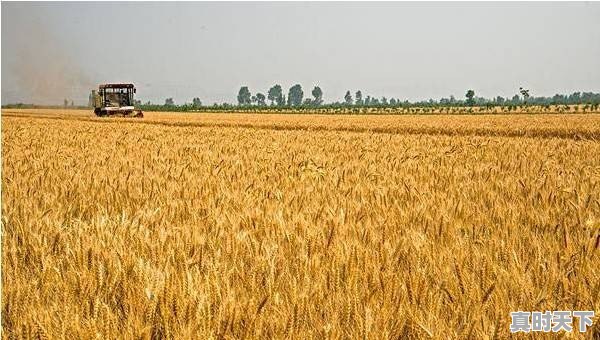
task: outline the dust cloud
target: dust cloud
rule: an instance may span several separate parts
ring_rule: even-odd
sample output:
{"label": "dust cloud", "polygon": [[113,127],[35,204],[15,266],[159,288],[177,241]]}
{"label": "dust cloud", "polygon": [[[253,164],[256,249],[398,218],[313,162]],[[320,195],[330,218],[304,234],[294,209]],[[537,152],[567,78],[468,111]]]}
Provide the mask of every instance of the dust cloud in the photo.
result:
{"label": "dust cloud", "polygon": [[21,35],[22,39],[17,46],[14,52],[17,57],[7,65],[10,70],[14,84],[3,84],[3,88],[8,86],[9,90],[7,98],[24,98],[27,103],[42,105],[62,105],[64,100],[68,99],[69,105],[72,101],[77,105],[87,105],[89,92],[98,85],[87,73],[83,66],[76,63],[67,50],[63,48],[60,40],[45,28],[38,23],[33,22],[24,29]]}

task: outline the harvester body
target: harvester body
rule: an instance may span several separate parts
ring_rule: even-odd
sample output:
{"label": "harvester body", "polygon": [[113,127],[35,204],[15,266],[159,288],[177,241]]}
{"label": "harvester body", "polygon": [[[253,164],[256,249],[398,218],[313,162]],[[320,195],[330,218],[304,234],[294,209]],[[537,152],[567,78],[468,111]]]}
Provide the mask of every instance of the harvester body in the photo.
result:
{"label": "harvester body", "polygon": [[143,117],[142,111],[134,108],[134,96],[136,90],[133,84],[116,83],[114,84],[103,84],[99,85],[98,91],[92,90],[91,96],[92,102],[93,100],[94,111],[97,116],[112,116],[135,117]]}

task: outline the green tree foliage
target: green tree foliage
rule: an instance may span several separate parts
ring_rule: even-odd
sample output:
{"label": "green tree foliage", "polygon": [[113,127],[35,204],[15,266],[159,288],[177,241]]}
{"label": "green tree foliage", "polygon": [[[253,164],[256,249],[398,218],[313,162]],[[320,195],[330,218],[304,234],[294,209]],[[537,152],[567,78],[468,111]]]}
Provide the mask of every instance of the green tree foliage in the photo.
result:
{"label": "green tree foliage", "polygon": [[320,87],[319,86],[315,86],[311,92],[314,99],[311,104],[316,105],[321,105],[323,101],[323,93]]}
{"label": "green tree foliage", "polygon": [[581,101],[581,93],[579,92],[574,92],[570,97],[570,102],[573,104],[582,102]]}
{"label": "green tree foliage", "polygon": [[283,97],[283,93],[282,88],[278,83],[270,88],[267,94],[267,98],[271,101],[271,106],[275,103],[280,106],[284,105],[285,101]]}
{"label": "green tree foliage", "polygon": [[266,99],[265,95],[261,93],[257,93],[255,97],[256,97],[256,99],[257,105],[261,106],[265,106],[266,104],[265,99]]}
{"label": "green tree foliage", "polygon": [[240,106],[249,105],[251,104],[251,94],[247,86],[242,86],[240,89],[237,97],[238,103]]}
{"label": "green tree foliage", "polygon": [[472,106],[476,103],[475,102],[474,98],[475,94],[474,90],[469,89],[465,95],[467,99],[466,102],[468,106]]}
{"label": "green tree foliage", "polygon": [[175,104],[173,98],[166,98],[165,101],[165,106],[174,106]]}
{"label": "green tree foliage", "polygon": [[529,91],[530,90],[527,90],[520,86],[519,91],[523,97],[523,102],[526,104],[530,96]]}
{"label": "green tree foliage", "polygon": [[358,90],[355,94],[355,104],[360,106],[364,105],[364,100],[363,102],[362,94],[361,90]]}
{"label": "green tree foliage", "polygon": [[194,98],[193,98],[192,102],[192,106],[195,107],[200,107],[202,106],[202,102],[201,102],[200,98],[196,97]]}
{"label": "green tree foliage", "polygon": [[521,101],[519,95],[514,95],[511,100],[510,103],[510,105],[519,105]]}
{"label": "green tree foliage", "polygon": [[347,91],[344,97],[344,101],[346,105],[351,105],[353,104],[353,100],[350,91]]}
{"label": "green tree foliage", "polygon": [[288,94],[288,101],[287,101],[289,106],[299,106],[302,104],[303,96],[303,91],[301,85],[297,84],[296,84],[290,88]]}

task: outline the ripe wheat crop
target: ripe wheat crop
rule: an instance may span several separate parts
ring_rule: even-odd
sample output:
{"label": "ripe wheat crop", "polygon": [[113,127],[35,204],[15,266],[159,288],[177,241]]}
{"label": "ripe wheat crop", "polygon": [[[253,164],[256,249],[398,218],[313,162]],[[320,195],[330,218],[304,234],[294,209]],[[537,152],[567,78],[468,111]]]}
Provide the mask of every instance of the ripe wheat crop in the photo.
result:
{"label": "ripe wheat crop", "polygon": [[[412,116],[237,115],[149,113],[143,120],[91,118],[91,113],[4,110],[2,122],[2,338],[373,338],[509,338],[510,311],[527,310],[600,310],[600,115]],[[584,337],[600,337],[599,318]]]}

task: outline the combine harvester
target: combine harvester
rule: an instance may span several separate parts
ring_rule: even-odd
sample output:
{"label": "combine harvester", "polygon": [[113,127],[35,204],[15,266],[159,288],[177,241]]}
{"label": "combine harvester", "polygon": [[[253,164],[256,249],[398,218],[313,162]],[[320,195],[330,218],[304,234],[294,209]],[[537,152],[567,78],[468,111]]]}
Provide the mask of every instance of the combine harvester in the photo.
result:
{"label": "combine harvester", "polygon": [[92,90],[91,97],[93,101],[94,112],[98,117],[109,116],[143,118],[143,111],[134,108],[134,96],[136,90],[133,84],[114,84],[103,84],[99,85],[98,91]]}

